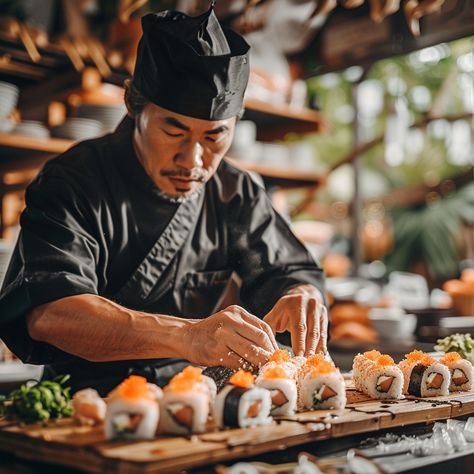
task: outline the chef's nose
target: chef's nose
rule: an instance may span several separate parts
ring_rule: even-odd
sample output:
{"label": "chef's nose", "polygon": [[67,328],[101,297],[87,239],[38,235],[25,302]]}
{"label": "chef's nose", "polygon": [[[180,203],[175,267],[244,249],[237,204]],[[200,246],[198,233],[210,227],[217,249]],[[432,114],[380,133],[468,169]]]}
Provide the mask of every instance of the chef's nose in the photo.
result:
{"label": "chef's nose", "polygon": [[196,168],[201,168],[203,165],[203,147],[200,143],[196,141],[197,142],[190,142],[176,155],[175,160],[177,164],[183,167],[191,169]]}

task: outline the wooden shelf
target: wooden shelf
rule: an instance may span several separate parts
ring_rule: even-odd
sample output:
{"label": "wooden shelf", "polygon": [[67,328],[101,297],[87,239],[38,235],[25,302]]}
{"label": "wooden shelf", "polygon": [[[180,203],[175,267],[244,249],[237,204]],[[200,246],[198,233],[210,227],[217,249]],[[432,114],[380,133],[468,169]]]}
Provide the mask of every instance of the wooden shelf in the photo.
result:
{"label": "wooden shelf", "polygon": [[65,139],[53,138],[41,139],[27,136],[12,134],[0,133],[0,151],[4,152],[9,149],[15,150],[17,151],[32,152],[36,154],[42,153],[49,154],[59,154],[64,152],[74,144],[74,141]]}
{"label": "wooden shelf", "polygon": [[257,123],[257,139],[261,141],[271,141],[284,138],[285,135],[292,132],[301,134],[322,132],[328,129],[328,125],[322,114],[317,111],[305,108],[301,109],[296,109],[286,105],[281,105],[277,106],[257,99],[246,99],[244,119],[253,121]]}
{"label": "wooden shelf", "polygon": [[226,157],[226,160],[235,167],[243,170],[256,172],[262,176],[267,186],[294,187],[318,187],[325,183],[326,179],[326,174],[319,174],[307,171],[302,171],[291,169],[276,168],[255,163],[250,163],[229,157]]}

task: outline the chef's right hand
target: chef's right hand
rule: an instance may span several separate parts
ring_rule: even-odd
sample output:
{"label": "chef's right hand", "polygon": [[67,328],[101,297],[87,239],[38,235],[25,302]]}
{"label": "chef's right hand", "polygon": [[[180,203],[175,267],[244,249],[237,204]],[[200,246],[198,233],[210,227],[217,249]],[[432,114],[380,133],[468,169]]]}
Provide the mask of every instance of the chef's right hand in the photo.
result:
{"label": "chef's right hand", "polygon": [[205,319],[196,321],[186,327],[185,334],[183,341],[186,358],[191,362],[206,366],[216,366],[221,365],[226,367],[238,369],[249,363],[255,366],[259,366],[267,362],[269,356],[279,348],[269,325],[257,317],[249,313],[244,309],[234,304],[212,315]]}

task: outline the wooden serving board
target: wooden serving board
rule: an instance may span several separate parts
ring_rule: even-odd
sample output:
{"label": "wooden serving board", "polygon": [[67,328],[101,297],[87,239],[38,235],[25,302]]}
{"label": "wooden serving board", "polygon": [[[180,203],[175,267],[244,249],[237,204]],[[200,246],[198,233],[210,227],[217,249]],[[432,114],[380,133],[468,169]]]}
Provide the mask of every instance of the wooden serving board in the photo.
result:
{"label": "wooden serving board", "polygon": [[106,442],[101,427],[84,427],[76,425],[72,419],[65,419],[41,425],[33,424],[25,425],[4,420],[0,422],[0,450],[9,452],[23,458],[71,467],[92,473],[149,474],[173,472],[283,449],[293,446],[314,441],[412,424],[429,422],[474,413],[474,392],[453,394],[449,397],[437,397],[429,400],[413,399],[385,402],[372,400],[347,386],[348,406],[340,412],[328,410],[307,412],[283,418],[271,425],[246,429],[236,429],[183,437],[160,436],[150,441],[124,442]]}

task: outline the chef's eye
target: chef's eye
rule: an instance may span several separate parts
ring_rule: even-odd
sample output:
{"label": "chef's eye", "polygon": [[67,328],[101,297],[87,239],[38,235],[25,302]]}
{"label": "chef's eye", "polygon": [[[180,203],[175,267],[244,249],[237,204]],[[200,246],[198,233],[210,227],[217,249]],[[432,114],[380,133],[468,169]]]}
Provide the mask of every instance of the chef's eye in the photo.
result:
{"label": "chef's eye", "polygon": [[165,130],[163,130],[164,133],[169,136],[174,137],[180,137],[184,135],[181,133],[171,133]]}
{"label": "chef's eye", "polygon": [[217,140],[218,139],[208,136],[207,135],[206,140],[212,142],[216,142]]}

